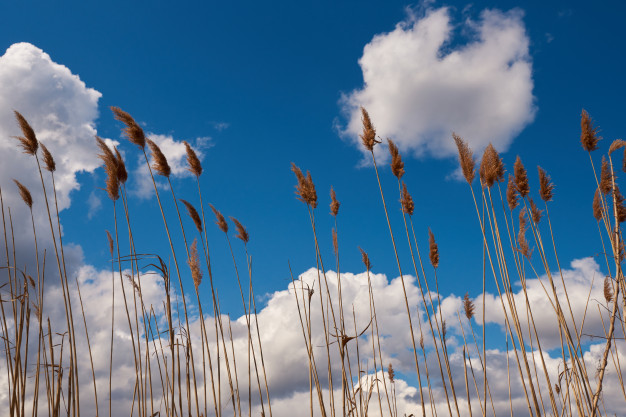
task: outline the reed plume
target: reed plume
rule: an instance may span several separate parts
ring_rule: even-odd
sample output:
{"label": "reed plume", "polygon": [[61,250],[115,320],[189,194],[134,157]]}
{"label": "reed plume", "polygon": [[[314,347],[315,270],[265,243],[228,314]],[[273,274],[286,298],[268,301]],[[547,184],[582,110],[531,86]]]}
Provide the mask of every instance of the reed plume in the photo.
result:
{"label": "reed plume", "polygon": [[594,218],[598,221],[602,218],[603,210],[601,202],[600,197],[599,189],[596,189],[594,195],[592,207],[593,209],[593,214]]}
{"label": "reed plume", "polygon": [[434,235],[429,227],[429,255],[430,261],[434,268],[437,268],[439,263],[439,255],[438,246],[436,242],[435,241]]}
{"label": "reed plume", "polygon": [[18,188],[20,196],[26,205],[31,209],[32,209],[33,202],[32,197],[30,192],[25,186],[15,179],[13,179]]}
{"label": "reed plume", "polygon": [[116,201],[119,197],[118,163],[116,158],[112,151],[100,137],[96,136],[96,141],[102,153],[97,156],[105,163],[105,173],[107,174],[106,185],[106,190],[111,200]]}
{"label": "reed plume", "polygon": [[492,187],[495,182],[498,178],[501,164],[500,158],[492,144],[490,143],[484,151],[479,170],[479,173],[482,184],[488,187]]}
{"label": "reed plume", "polygon": [[597,143],[602,138],[598,136],[598,128],[593,126],[593,122],[588,113],[583,109],[581,115],[581,142],[582,146],[585,150],[589,152],[593,151],[597,149]]}
{"label": "reed plume", "polygon": [[128,174],[126,168],[125,163],[117,147],[114,147],[115,157],[116,157],[117,169],[117,176],[118,180],[121,184],[125,184],[128,178]]}
{"label": "reed plume", "polygon": [[529,199],[531,216],[532,218],[534,223],[537,224],[539,223],[542,217],[543,210],[540,210],[536,205],[533,199],[531,198]]}
{"label": "reed plume", "polygon": [[609,148],[608,154],[610,155],[615,151],[619,149],[624,148],[626,145],[626,141],[625,141],[621,139],[615,139],[611,144]]}
{"label": "reed plume", "polygon": [[359,247],[359,249],[361,253],[362,261],[367,271],[370,271],[371,269],[371,265],[370,260],[368,255],[363,249]]}
{"label": "reed plume", "polygon": [[616,210],[615,217],[619,223],[626,221],[626,208],[624,204],[624,197],[621,193],[617,184],[613,190],[615,205],[615,212]]}
{"label": "reed plume", "polygon": [[551,178],[547,174],[541,167],[538,167],[538,171],[540,183],[540,196],[545,202],[552,201],[553,197],[554,184],[551,182]]}
{"label": "reed plume", "polygon": [[194,176],[199,177],[202,173],[202,166],[200,161],[196,153],[191,146],[187,141],[183,141],[184,146],[185,144],[186,152],[187,156],[186,157],[188,165],[189,165],[188,169]]}
{"label": "reed plume", "polygon": [[390,166],[391,166],[391,170],[394,176],[400,180],[402,176],[403,176],[405,172],[404,168],[404,164],[401,158],[398,147],[391,139],[388,139],[388,144],[390,153],[392,158]]}
{"label": "reed plume", "polygon": [[390,363],[388,367],[388,377],[391,383],[394,383],[395,377],[395,372],[391,363]]}
{"label": "reed plume", "polygon": [[412,216],[414,212],[415,206],[414,202],[411,195],[410,194],[407,189],[406,185],[403,181],[402,184],[402,192],[401,203],[402,211],[410,216]]}
{"label": "reed plume", "polygon": [[519,205],[518,196],[517,190],[515,185],[513,176],[509,174],[509,179],[507,187],[506,196],[508,205],[511,211],[512,211]]}
{"label": "reed plume", "polygon": [[518,242],[518,246],[517,250],[523,254],[529,260],[532,252],[526,239],[525,234],[528,228],[525,216],[526,213],[524,209],[519,212],[519,221]]}
{"label": "reed plume", "polygon": [[159,174],[163,176],[168,178],[171,174],[171,169],[164,154],[162,152],[156,143],[149,139],[145,139],[151,151],[151,155],[153,160],[152,168]]}
{"label": "reed plume", "polygon": [[459,136],[455,133],[451,134],[457,146],[459,154],[459,161],[464,177],[470,186],[474,179],[475,175],[475,163],[473,158],[473,154],[467,143]]}
{"label": "reed plume", "polygon": [[19,112],[14,110],[14,113],[17,120],[19,126],[22,131],[23,136],[19,136],[15,138],[20,142],[20,145],[25,153],[31,155],[36,155],[37,149],[38,151],[39,142],[36,137],[35,133],[33,129],[24,117]]}
{"label": "reed plume", "polygon": [[302,173],[301,169],[292,162],[292,166],[291,169],[297,177],[298,184],[296,186],[296,193],[298,200],[299,200],[309,205],[313,208],[317,208],[317,196],[315,188],[310,172],[308,170],[306,176]]}
{"label": "reed plume", "polygon": [[188,262],[191,272],[195,288],[197,291],[202,279],[202,272],[200,268],[200,264],[197,247],[197,237],[193,242],[191,246],[190,251]]}
{"label": "reed plume", "polygon": [[607,275],[604,280],[603,291],[604,297],[607,303],[607,304],[611,302],[613,298],[613,290],[611,282],[611,279],[609,275]]}
{"label": "reed plume", "polygon": [[109,249],[111,256],[113,256],[114,250],[114,242],[110,232],[107,230],[106,229],[106,233],[108,241]]}
{"label": "reed plume", "polygon": [[56,171],[56,164],[52,155],[45,145],[41,142],[39,142],[42,151],[44,164],[45,165],[45,169],[52,173]]}
{"label": "reed plume", "polygon": [[209,204],[216,217],[216,221],[215,224],[225,233],[229,232],[228,231],[228,225],[224,217],[221,212],[216,209],[212,204]]}
{"label": "reed plume", "polygon": [[368,151],[372,152],[375,145],[381,141],[376,140],[376,131],[371,121],[370,117],[368,113],[364,107],[360,107],[362,117],[361,118],[363,126],[363,132],[359,135],[364,146]]}
{"label": "reed plume", "polygon": [[517,156],[514,166],[514,177],[517,190],[522,198],[526,197],[529,193],[530,189],[529,188],[529,184],[526,170],[523,165],[519,156]]}
{"label": "reed plume", "polygon": [[610,170],[609,163],[603,155],[601,165],[600,185],[600,189],[603,194],[607,194],[611,191],[612,187],[612,178]]}
{"label": "reed plume", "polygon": [[463,300],[463,303],[465,314],[468,320],[471,320],[475,313],[475,308],[474,304],[470,298],[468,293],[466,293]]}
{"label": "reed plume", "polygon": [[249,234],[246,228],[235,218],[231,216],[228,217],[234,222],[237,233],[234,237],[241,239],[246,245],[249,241]]}
{"label": "reed plume", "polygon": [[337,200],[335,191],[333,187],[331,186],[330,194],[331,198],[330,209],[331,214],[336,217],[338,213],[340,206],[340,202]]}
{"label": "reed plume", "polygon": [[339,250],[338,246],[338,242],[337,233],[335,228],[332,228],[332,237],[333,249],[335,256],[338,256]]}
{"label": "reed plume", "polygon": [[189,215],[193,221],[199,233],[202,233],[203,228],[202,227],[202,222],[198,213],[191,203],[183,199],[179,199],[185,206]]}
{"label": "reed plume", "polygon": [[130,142],[138,146],[144,150],[146,142],[146,138],[143,130],[136,122],[131,115],[117,107],[111,107],[115,119],[125,124],[126,126],[123,130],[124,135],[128,138]]}

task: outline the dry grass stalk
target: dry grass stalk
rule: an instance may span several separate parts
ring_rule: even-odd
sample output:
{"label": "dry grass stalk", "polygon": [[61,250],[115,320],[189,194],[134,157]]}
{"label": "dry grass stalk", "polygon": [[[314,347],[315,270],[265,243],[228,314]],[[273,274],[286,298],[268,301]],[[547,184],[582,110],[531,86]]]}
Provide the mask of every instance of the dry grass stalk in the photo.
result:
{"label": "dry grass stalk", "polygon": [[475,176],[475,163],[473,158],[473,154],[467,143],[459,136],[455,133],[452,134],[458,149],[460,165],[464,176],[468,183],[471,184]]}
{"label": "dry grass stalk", "polygon": [[332,228],[332,237],[333,249],[335,256],[338,256],[339,251],[338,250],[338,242],[337,233],[335,228]]}
{"label": "dry grass stalk", "polygon": [[605,301],[606,299],[607,304],[611,302],[613,298],[613,289],[611,281],[611,276],[607,275],[604,280],[603,290]]}
{"label": "dry grass stalk", "polygon": [[465,314],[468,320],[471,320],[475,313],[475,308],[474,304],[470,298],[468,293],[466,293],[463,300],[463,303]]}
{"label": "dry grass stalk", "polygon": [[508,205],[511,211],[512,211],[519,205],[518,196],[517,190],[515,185],[513,176],[509,174],[509,179],[507,187],[506,196]]}
{"label": "dry grass stalk", "polygon": [[20,145],[25,153],[31,155],[35,155],[38,149],[39,143],[37,139],[33,129],[24,117],[18,112],[14,111],[15,116],[17,120],[19,126],[22,131],[23,136],[16,137],[20,143]]}
{"label": "dry grass stalk", "polygon": [[317,196],[315,188],[310,172],[308,170],[306,176],[302,173],[301,169],[292,162],[291,170],[293,171],[297,178],[298,183],[296,186],[296,194],[299,200],[309,205],[313,208],[317,208]]}
{"label": "dry grass stalk", "polygon": [[491,188],[498,178],[501,170],[503,176],[503,165],[500,160],[500,158],[492,144],[490,143],[484,151],[479,170],[479,173],[482,184]]}
{"label": "dry grass stalk", "polygon": [[372,123],[369,115],[365,108],[362,107],[360,108],[362,117],[361,118],[363,126],[363,132],[359,135],[364,146],[368,151],[372,152],[375,145],[381,141],[376,140],[376,131]]}
{"label": "dry grass stalk", "polygon": [[185,206],[189,215],[193,221],[199,233],[202,233],[203,228],[202,227],[202,222],[198,213],[191,203],[183,199],[179,199]]}
{"label": "dry grass stalk", "polygon": [[388,145],[392,160],[391,161],[391,170],[394,176],[400,180],[402,176],[403,176],[405,172],[404,168],[404,164],[401,158],[397,145],[390,139],[388,139]]}
{"label": "dry grass stalk", "polygon": [[137,124],[131,115],[117,107],[111,107],[111,109],[114,114],[115,119],[125,124],[126,126],[123,130],[124,135],[134,144],[138,146],[144,150],[146,142],[146,138],[142,128]]}
{"label": "dry grass stalk", "polygon": [[114,147],[115,157],[116,157],[117,169],[117,176],[118,180],[121,184],[125,184],[128,178],[128,174],[126,168],[125,163],[117,147]]}
{"label": "dry grass stalk", "polygon": [[228,225],[224,217],[221,212],[216,209],[212,204],[209,204],[216,217],[216,221],[215,224],[225,233],[229,232],[228,231]]}
{"label": "dry grass stalk", "polygon": [[96,141],[102,153],[97,156],[105,163],[105,171],[107,175],[106,184],[106,190],[111,200],[116,201],[119,197],[118,163],[116,158],[112,151],[100,137],[96,136]]}
{"label": "dry grass stalk", "polygon": [[188,165],[189,165],[188,169],[194,176],[199,177],[202,173],[202,166],[200,161],[196,153],[191,146],[187,141],[182,141],[186,148],[187,157],[186,157]]}
{"label": "dry grass stalk", "polygon": [[47,170],[50,172],[54,172],[56,169],[56,165],[54,159],[52,155],[45,145],[41,142],[39,142],[42,151],[45,168]]}
{"label": "dry grass stalk", "polygon": [[538,224],[542,218],[543,210],[538,209],[533,199],[531,198],[529,199],[531,216],[535,224]]}
{"label": "dry grass stalk", "polygon": [[612,177],[610,168],[609,163],[603,155],[601,165],[600,185],[600,189],[603,194],[607,194],[611,191],[612,187]]}
{"label": "dry grass stalk", "polygon": [[516,188],[522,198],[526,197],[529,193],[530,189],[529,188],[529,184],[528,180],[527,173],[523,165],[519,156],[517,156],[514,166],[514,176]]}
{"label": "dry grass stalk", "polygon": [[191,271],[192,277],[196,290],[198,290],[202,280],[203,275],[201,270],[197,247],[197,239],[194,240],[191,246],[188,262]]}
{"label": "dry grass stalk", "polygon": [[540,195],[542,199],[546,202],[551,201],[553,197],[554,184],[551,182],[551,178],[547,174],[541,167],[538,167],[538,171],[540,183]]}
{"label": "dry grass stalk", "polygon": [[602,204],[601,201],[600,196],[599,189],[596,189],[594,195],[592,207],[593,209],[593,214],[594,218],[598,221],[602,218],[603,212]]}
{"label": "dry grass stalk", "polygon": [[597,143],[602,138],[598,136],[598,128],[593,126],[593,123],[588,113],[583,109],[581,115],[581,142],[582,146],[585,150],[589,152],[593,151],[597,149]]}
{"label": "dry grass stalk", "polygon": [[415,206],[414,202],[411,195],[410,195],[408,191],[405,183],[403,181],[402,186],[402,194],[401,203],[402,211],[410,216],[412,216],[414,212]]}
{"label": "dry grass stalk", "polygon": [[333,187],[331,186],[330,194],[331,198],[330,211],[332,215],[336,217],[338,213],[340,206],[340,202],[337,200],[335,191]]}
{"label": "dry grass stalk", "polygon": [[437,268],[439,263],[439,255],[438,246],[436,242],[435,241],[434,235],[429,227],[429,255],[430,261],[434,268]]}
{"label": "dry grass stalk", "polygon": [[14,179],[13,180],[18,188],[20,196],[26,205],[31,209],[32,209],[33,202],[31,194],[29,190],[22,184],[18,181]]}
{"label": "dry grass stalk", "polygon": [[149,139],[145,139],[151,151],[151,155],[153,160],[152,168],[159,174],[163,176],[168,178],[171,174],[171,169],[164,154],[162,152],[156,143]]}
{"label": "dry grass stalk", "polygon": [[108,240],[109,248],[111,256],[113,256],[114,250],[114,242],[110,232],[107,229],[106,232],[105,230],[107,237]]}
{"label": "dry grass stalk", "polygon": [[249,234],[246,228],[235,218],[231,216],[228,217],[234,222],[237,233],[234,237],[241,239],[246,245],[249,241]]}
{"label": "dry grass stalk", "polygon": [[371,270],[371,265],[370,260],[368,255],[363,249],[359,247],[359,251],[361,252],[362,260],[363,263],[366,268],[367,272]]}

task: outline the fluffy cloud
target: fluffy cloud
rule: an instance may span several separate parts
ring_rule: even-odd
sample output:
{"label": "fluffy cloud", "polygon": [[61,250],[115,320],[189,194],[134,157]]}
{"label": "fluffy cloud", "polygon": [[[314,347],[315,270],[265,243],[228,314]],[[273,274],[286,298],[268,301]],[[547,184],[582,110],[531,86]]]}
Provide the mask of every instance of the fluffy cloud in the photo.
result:
{"label": "fluffy cloud", "polygon": [[[360,105],[367,109],[380,136],[392,138],[403,151],[408,151],[418,156],[428,154],[439,158],[455,154],[456,148],[450,136],[453,131],[462,136],[476,152],[491,142],[500,151],[505,151],[515,137],[534,117],[535,110],[533,93],[532,66],[528,50],[529,42],[522,19],[522,12],[518,10],[503,12],[496,10],[483,10],[479,21],[466,20],[461,26],[462,32],[472,34],[463,40],[452,39],[457,28],[452,24],[448,7],[428,10],[420,19],[411,12],[405,21],[398,23],[392,32],[376,35],[365,47],[359,62],[363,75],[364,86],[342,97],[341,107],[349,122],[342,130],[343,135],[358,145],[361,128]],[[379,148],[381,158],[387,153]]]}

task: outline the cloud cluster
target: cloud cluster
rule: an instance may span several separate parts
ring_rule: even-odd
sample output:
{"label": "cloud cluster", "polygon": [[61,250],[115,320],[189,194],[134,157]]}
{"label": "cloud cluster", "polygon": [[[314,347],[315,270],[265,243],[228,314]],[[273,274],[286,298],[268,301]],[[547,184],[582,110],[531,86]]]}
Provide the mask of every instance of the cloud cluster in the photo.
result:
{"label": "cloud cluster", "polygon": [[[367,109],[380,137],[393,139],[402,151],[407,151],[417,156],[447,157],[457,152],[450,135],[453,131],[463,137],[475,151],[480,151],[490,142],[500,151],[507,150],[513,139],[535,116],[531,59],[529,53],[529,40],[522,20],[523,14],[519,9],[506,12],[495,10],[483,10],[478,21],[467,20],[457,27],[451,23],[450,9],[428,9],[422,18],[410,12],[407,19],[397,24],[393,31],[376,35],[365,47],[359,62],[363,75],[363,86],[343,96],[340,103],[348,122],[340,133],[360,147],[358,135],[361,130],[360,105]],[[452,36],[458,29],[468,35],[463,39],[456,39]],[[386,157],[386,152],[379,150],[381,157]]]}

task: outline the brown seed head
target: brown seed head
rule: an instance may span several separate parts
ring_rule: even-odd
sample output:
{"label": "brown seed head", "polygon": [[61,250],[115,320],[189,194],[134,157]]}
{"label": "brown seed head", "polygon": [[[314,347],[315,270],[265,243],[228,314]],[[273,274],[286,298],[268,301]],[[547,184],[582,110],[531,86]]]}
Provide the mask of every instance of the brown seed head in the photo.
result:
{"label": "brown seed head", "polygon": [[625,141],[621,139],[615,139],[611,144],[609,148],[608,154],[610,155],[615,151],[619,149],[624,148],[626,145],[626,141]]}
{"label": "brown seed head", "polygon": [[337,233],[335,228],[332,228],[332,237],[333,249],[336,256],[338,256],[338,242]]}
{"label": "brown seed head", "polygon": [[368,113],[363,106],[360,108],[362,116],[363,131],[360,135],[361,140],[363,144],[366,149],[372,152],[375,145],[380,142],[376,140],[376,131],[372,123]]}
{"label": "brown seed head", "polygon": [[581,142],[582,146],[586,151],[590,152],[596,150],[598,141],[602,138],[597,135],[598,131],[598,128],[593,126],[593,123],[588,113],[583,109],[581,116]]}
{"label": "brown seed head", "polygon": [[447,334],[447,325],[445,319],[442,323],[442,329],[441,334],[442,332],[442,337],[444,340],[445,341]]}
{"label": "brown seed head", "polygon": [[298,183],[296,186],[296,193],[298,200],[299,200],[309,205],[313,208],[317,208],[317,196],[315,188],[310,172],[308,170],[307,172],[306,178],[300,169],[292,161],[292,167],[291,169],[297,177]]}
{"label": "brown seed head", "polygon": [[519,156],[518,155],[516,161],[514,165],[514,176],[516,188],[522,198],[526,197],[529,193],[529,184],[528,180],[527,173],[523,165]]}
{"label": "brown seed head", "polygon": [[422,333],[420,336],[420,342],[419,340],[420,347],[423,351],[424,349],[424,338]]}
{"label": "brown seed head", "polygon": [[603,194],[607,194],[611,191],[612,187],[612,181],[611,174],[608,161],[603,155],[601,166],[600,185],[600,189]]}
{"label": "brown seed head", "polygon": [[197,177],[201,176],[202,170],[201,163],[196,153],[187,141],[182,141],[186,148],[187,157],[187,161],[189,166],[188,170]]}
{"label": "brown seed head", "polygon": [[527,223],[525,217],[526,210],[521,210],[519,214],[519,223],[518,242],[518,246],[517,250],[523,254],[529,260],[532,252],[526,239],[525,235],[527,228]]}
{"label": "brown seed head", "polygon": [[542,216],[543,210],[538,209],[538,208],[531,197],[529,200],[530,204],[530,209],[532,218],[534,223],[537,224],[540,222]]}
{"label": "brown seed head", "polygon": [[202,233],[203,228],[202,227],[202,222],[198,213],[191,203],[183,199],[179,199],[185,206],[189,215],[193,221],[199,233]]}
{"label": "brown seed head", "polygon": [[116,157],[111,150],[100,137],[96,136],[96,141],[102,153],[97,156],[105,163],[105,173],[107,174],[106,187],[107,192],[112,201],[116,201],[119,197],[118,163]]}
{"label": "brown seed head", "polygon": [[54,159],[52,155],[45,145],[41,142],[39,142],[42,151],[45,168],[47,170],[50,172],[54,172],[56,169],[56,165]]}
{"label": "brown seed head", "polygon": [[151,151],[151,155],[153,160],[152,168],[159,174],[165,177],[169,177],[171,173],[171,169],[164,154],[162,152],[156,143],[149,139],[145,139]]}
{"label": "brown seed head", "polygon": [[455,133],[452,134],[458,149],[460,165],[462,169],[463,174],[468,183],[471,184],[475,176],[475,163],[473,158],[473,154],[467,143],[462,139]]}
{"label": "brown seed head", "polygon": [[555,383],[555,391],[558,396],[560,393],[560,389],[559,385]]}
{"label": "brown seed head", "polygon": [[615,207],[616,207],[615,211],[615,216],[619,223],[626,221],[626,208],[624,205],[624,198],[620,191],[618,186],[616,185],[613,191],[614,193]]}
{"label": "brown seed head", "polygon": [[246,244],[248,243],[249,239],[249,234],[246,228],[235,218],[231,216],[229,216],[231,220],[232,220],[236,227],[237,234],[235,237],[240,239]]}
{"label": "brown seed head", "polygon": [[20,196],[26,205],[31,209],[32,209],[33,202],[31,194],[29,190],[22,184],[18,181],[14,179],[13,180],[18,188]]}
{"label": "brown seed head", "polygon": [[598,189],[595,190],[592,207],[593,209],[593,214],[594,218],[598,221],[602,218],[603,212],[602,204],[601,203],[600,194]]}
{"label": "brown seed head", "polygon": [[411,195],[410,195],[408,191],[405,183],[403,181],[402,186],[402,196],[401,201],[402,211],[410,216],[412,216],[414,212],[415,205]]}
{"label": "brown seed head", "polygon": [[122,156],[118,150],[116,146],[114,149],[116,159],[117,167],[117,177],[119,182],[123,184],[127,181],[128,177],[128,176],[124,160],[123,160]]}
{"label": "brown seed head", "polygon": [[189,259],[188,260],[188,264],[190,268],[195,288],[197,291],[202,279],[203,275],[201,270],[197,247],[197,239],[194,240],[191,246]]}
{"label": "brown seed head", "polygon": [[430,261],[434,268],[437,268],[439,263],[439,257],[438,246],[436,242],[435,241],[434,235],[429,227],[429,255]]}
{"label": "brown seed head", "polygon": [[392,160],[391,161],[391,168],[393,175],[399,179],[403,176],[405,172],[404,168],[404,164],[401,158],[397,145],[390,139],[388,139],[388,145]]}
{"label": "brown seed head", "polygon": [[228,231],[228,225],[223,215],[211,204],[209,204],[216,217],[216,221],[215,224],[225,233],[229,232]]}
{"label": "brown seed head", "polygon": [[509,179],[507,187],[506,196],[509,207],[512,212],[519,204],[518,200],[518,196],[513,176],[509,174]]}
{"label": "brown seed head", "polygon": [[551,183],[551,179],[544,170],[540,167],[538,167],[539,178],[540,182],[540,195],[542,199],[546,202],[551,201],[553,197],[554,184]]}
{"label": "brown seed head", "polygon": [[479,170],[480,179],[482,184],[488,187],[492,187],[495,182],[498,178],[500,166],[500,158],[492,144],[490,143],[484,151]]}
{"label": "brown seed head", "polygon": [[468,320],[471,320],[475,312],[475,308],[474,304],[470,298],[468,293],[466,293],[464,297],[463,302],[465,313],[466,316]]}
{"label": "brown seed head", "polygon": [[38,149],[39,143],[34,132],[34,131],[25,118],[18,112],[14,111],[15,116],[20,127],[22,131],[23,136],[19,137],[15,137],[20,141],[20,145],[23,149],[24,153],[31,155],[35,155]]}
{"label": "brown seed head", "polygon": [[105,230],[107,237],[108,240],[109,248],[111,256],[113,256],[114,248],[114,242],[110,233],[107,229],[106,232]]}
{"label": "brown seed head", "polygon": [[603,290],[604,294],[604,297],[607,303],[611,302],[613,298],[613,289],[611,279],[609,275],[607,275],[604,280],[604,286]]}
{"label": "brown seed head", "polygon": [[331,214],[336,217],[338,213],[340,207],[340,203],[339,202],[336,198],[336,194],[332,186],[331,187],[330,194],[331,198],[331,202],[330,206]]}
{"label": "brown seed head", "polygon": [[146,142],[146,138],[142,128],[135,121],[132,116],[119,108],[120,107],[111,107],[111,109],[114,114],[115,119],[125,124],[126,126],[123,130],[124,135],[134,144],[138,146],[144,150]]}
{"label": "brown seed head", "polygon": [[363,249],[359,247],[360,253],[361,251],[362,261],[363,263],[366,268],[367,272],[371,270],[371,265],[370,260],[368,255]]}
{"label": "brown seed head", "polygon": [[394,371],[391,362],[388,367],[388,377],[391,383],[394,383],[395,376],[395,372]]}

